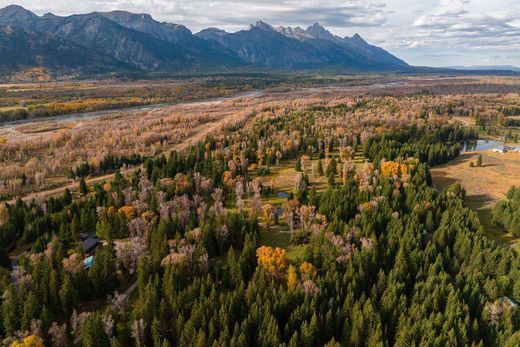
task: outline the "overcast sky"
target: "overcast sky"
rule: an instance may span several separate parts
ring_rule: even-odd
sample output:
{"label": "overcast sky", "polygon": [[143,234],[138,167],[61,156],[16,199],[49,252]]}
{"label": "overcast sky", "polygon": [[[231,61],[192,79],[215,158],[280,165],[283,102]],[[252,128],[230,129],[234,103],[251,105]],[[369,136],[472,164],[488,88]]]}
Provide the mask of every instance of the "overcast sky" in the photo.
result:
{"label": "overcast sky", "polygon": [[[336,35],[351,36],[357,32],[369,42],[383,47],[413,65],[438,66],[471,65],[511,65],[520,66],[520,0],[290,0],[116,0],[16,0],[16,4],[23,6],[39,15],[49,12],[59,15],[97,11],[121,10],[149,13],[157,20],[183,24],[195,32],[207,27],[217,27],[230,31],[241,30],[260,19],[272,25],[297,26],[306,27],[318,21]],[[0,8],[12,4],[14,0],[0,0]]]}

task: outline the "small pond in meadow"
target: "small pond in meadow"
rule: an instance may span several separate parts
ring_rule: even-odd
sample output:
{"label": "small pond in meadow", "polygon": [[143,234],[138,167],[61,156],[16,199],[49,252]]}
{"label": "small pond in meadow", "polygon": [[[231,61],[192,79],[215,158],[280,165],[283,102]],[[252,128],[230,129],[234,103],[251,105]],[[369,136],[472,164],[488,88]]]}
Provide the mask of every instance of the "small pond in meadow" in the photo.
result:
{"label": "small pond in meadow", "polygon": [[288,197],[290,195],[287,192],[281,191],[277,193],[278,198],[282,198],[284,199]]}
{"label": "small pond in meadow", "polygon": [[469,153],[474,152],[491,150],[495,148],[502,148],[504,147],[504,143],[503,141],[491,140],[476,140],[478,141],[469,142],[465,142],[462,149],[461,153]]}

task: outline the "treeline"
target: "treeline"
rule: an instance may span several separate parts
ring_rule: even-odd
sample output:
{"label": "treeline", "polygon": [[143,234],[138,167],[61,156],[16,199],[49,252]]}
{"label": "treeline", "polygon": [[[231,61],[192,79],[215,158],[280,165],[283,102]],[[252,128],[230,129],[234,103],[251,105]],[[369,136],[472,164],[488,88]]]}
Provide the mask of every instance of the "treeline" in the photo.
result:
{"label": "treeline", "polygon": [[122,108],[134,107],[147,105],[160,102],[159,100],[135,98],[131,98],[127,100],[107,99],[92,99],[66,102],[62,103],[51,104],[47,106],[40,106],[24,108],[19,108],[7,111],[0,112],[0,123],[14,121],[30,119],[35,119],[60,115],[103,110],[108,110]]}
{"label": "treeline", "polygon": [[421,162],[425,162],[431,165],[443,164],[459,155],[464,141],[478,140],[478,130],[460,127],[454,127],[444,126],[436,129],[432,129],[428,127],[419,127],[416,125],[412,125],[401,130],[387,133],[380,136],[376,136],[365,142],[363,150],[365,157],[369,158],[372,162],[378,162],[384,158],[391,160],[398,158],[414,157]]}
{"label": "treeline", "polygon": [[29,119],[36,119],[58,115],[133,107],[187,100],[192,100],[225,96],[242,91],[254,89],[261,89],[273,86],[284,86],[286,82],[307,85],[314,83],[326,83],[322,80],[316,81],[307,77],[292,77],[262,74],[228,76],[224,75],[210,78],[189,80],[180,82],[176,80],[171,83],[156,83],[152,81],[144,86],[129,84],[117,84],[113,86],[103,83],[59,85],[53,88],[32,89],[11,91],[7,89],[1,101],[1,106],[22,105],[30,105],[27,107],[21,107],[6,111],[0,111],[0,123]]}
{"label": "treeline", "polygon": [[23,108],[19,108],[7,111],[0,111],[0,123],[30,119],[35,119],[54,116],[55,114],[52,110],[43,107],[39,107],[34,109],[30,110]]}
{"label": "treeline", "polygon": [[520,106],[512,105],[507,105],[505,106],[500,106],[499,109],[502,114],[507,117],[508,116],[520,116]]}
{"label": "treeline", "polygon": [[507,193],[507,198],[498,202],[492,212],[493,220],[494,223],[500,226],[505,230],[512,233],[516,237],[520,237],[520,188],[515,187],[513,186]]}
{"label": "treeline", "polygon": [[507,127],[516,127],[520,126],[520,121],[519,119],[505,118],[504,121],[504,126]]}
{"label": "treeline", "polygon": [[89,162],[85,162],[72,169],[69,176],[74,179],[80,178],[84,178],[90,175],[95,174],[103,174],[108,172],[112,172],[120,169],[124,166],[133,166],[141,164],[144,162],[144,158],[138,154],[134,154],[129,157],[123,156],[117,157],[110,153],[109,152],[100,162],[95,165]]}

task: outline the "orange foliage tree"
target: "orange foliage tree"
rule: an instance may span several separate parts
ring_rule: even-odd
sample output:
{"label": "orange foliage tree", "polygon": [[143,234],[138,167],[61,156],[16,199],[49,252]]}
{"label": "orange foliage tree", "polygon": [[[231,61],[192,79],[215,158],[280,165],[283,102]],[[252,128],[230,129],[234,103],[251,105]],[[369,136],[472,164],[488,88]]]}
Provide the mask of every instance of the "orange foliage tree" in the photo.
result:
{"label": "orange foliage tree", "polygon": [[283,274],[287,265],[287,260],[285,252],[286,250],[278,247],[274,248],[267,246],[263,246],[257,249],[256,253],[258,260],[258,264],[268,272],[277,278],[281,277]]}
{"label": "orange foliage tree", "polygon": [[390,161],[386,161],[381,163],[381,171],[382,175],[388,178],[395,177],[397,177],[408,172],[408,170],[407,166],[398,162]]}
{"label": "orange foliage tree", "polygon": [[135,207],[134,206],[124,205],[126,206],[122,206],[118,211],[118,213],[124,215],[128,221],[134,218],[136,213]]}

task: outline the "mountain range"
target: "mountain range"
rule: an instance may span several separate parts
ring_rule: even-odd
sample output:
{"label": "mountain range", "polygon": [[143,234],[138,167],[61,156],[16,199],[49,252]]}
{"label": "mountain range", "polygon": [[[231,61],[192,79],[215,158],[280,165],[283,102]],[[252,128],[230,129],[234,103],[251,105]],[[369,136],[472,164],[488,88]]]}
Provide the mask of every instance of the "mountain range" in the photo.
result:
{"label": "mountain range", "polygon": [[340,37],[334,35],[317,23],[307,28],[275,27],[260,21],[245,30],[231,33],[215,28],[210,28],[194,34],[183,25],[155,21],[149,14],[136,14],[123,11],[99,12],[61,17],[50,13],[39,16],[19,6],[11,5],[0,10],[0,50],[2,54],[0,61],[0,72],[8,73],[34,67],[43,67],[55,73],[93,74],[114,71],[164,71],[173,72],[193,70],[203,71],[260,68],[291,70],[296,69],[315,69],[366,71],[404,71],[412,69],[407,63],[381,48],[369,44],[357,34],[352,37]]}

